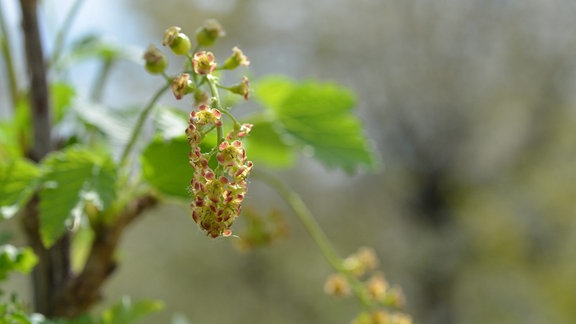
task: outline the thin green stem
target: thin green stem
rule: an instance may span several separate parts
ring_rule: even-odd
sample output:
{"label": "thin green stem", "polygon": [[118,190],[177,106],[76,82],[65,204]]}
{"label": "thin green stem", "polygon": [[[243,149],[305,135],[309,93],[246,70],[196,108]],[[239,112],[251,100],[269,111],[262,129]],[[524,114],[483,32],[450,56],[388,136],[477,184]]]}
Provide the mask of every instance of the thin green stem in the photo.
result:
{"label": "thin green stem", "polygon": [[16,108],[16,104],[18,100],[18,85],[13,63],[12,56],[11,52],[12,46],[9,34],[6,25],[4,18],[2,3],[0,1],[0,45],[5,64],[7,77],[11,103],[14,110]]}
{"label": "thin green stem", "polygon": [[161,74],[164,79],[169,83],[173,82],[172,81],[172,77],[171,77],[164,71],[162,71]]}
{"label": "thin green stem", "polygon": [[343,262],[335,250],[330,241],[300,196],[278,178],[268,173],[261,171],[253,170],[251,175],[255,178],[264,182],[276,190],[279,194],[288,204],[316,243],[327,262],[337,271],[346,277],[354,293],[363,306],[367,308],[371,307],[373,303],[370,299],[363,285],[351,272],[344,267]]}
{"label": "thin green stem", "polygon": [[122,153],[120,161],[120,165],[123,166],[127,163],[128,158],[135,145],[136,141],[139,136],[145,121],[154,106],[159,99],[170,87],[170,83],[168,83],[158,90],[151,99],[146,107],[142,111],[139,116],[130,138]]}
{"label": "thin green stem", "polygon": [[84,1],[85,0],[76,0],[72,6],[67,14],[65,19],[60,29],[59,29],[54,42],[54,51],[50,61],[51,65],[55,64],[59,58],[64,48],[64,44],[67,35],[70,30],[75,17],[76,17],[79,10]]}
{"label": "thin green stem", "polygon": [[233,122],[234,124],[234,126],[240,126],[240,123],[228,110],[224,109],[220,111],[228,116]]}
{"label": "thin green stem", "polygon": [[91,99],[96,102],[102,101],[101,100],[104,88],[104,87],[112,69],[114,61],[114,59],[108,58],[103,60],[102,66],[95,80],[92,90],[91,95]]}

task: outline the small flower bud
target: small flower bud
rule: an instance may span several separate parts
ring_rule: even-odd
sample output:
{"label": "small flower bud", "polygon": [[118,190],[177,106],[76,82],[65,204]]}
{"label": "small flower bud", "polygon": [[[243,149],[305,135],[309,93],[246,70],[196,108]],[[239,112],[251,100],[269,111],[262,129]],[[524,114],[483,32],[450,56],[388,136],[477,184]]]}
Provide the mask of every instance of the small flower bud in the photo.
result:
{"label": "small flower bud", "polygon": [[167,65],[167,60],[165,56],[156,46],[150,45],[144,54],[143,57],[145,61],[145,67],[148,72],[152,74],[157,74],[161,73],[166,69]]}
{"label": "small flower bud", "polygon": [[346,279],[342,275],[338,274],[334,274],[327,278],[324,286],[324,290],[326,294],[338,297],[342,297],[350,295],[350,287]]}
{"label": "small flower bud", "polygon": [[194,54],[192,61],[194,71],[198,74],[209,74],[213,72],[216,67],[216,63],[212,52],[201,51]]}
{"label": "small flower bud", "polygon": [[366,285],[368,291],[371,297],[375,300],[381,301],[385,300],[388,291],[389,285],[384,276],[380,274],[376,274],[370,278]]}
{"label": "small flower bud", "polygon": [[390,323],[390,324],[394,323],[390,320],[390,314],[385,310],[377,310],[371,312],[370,317],[371,318],[370,323],[375,324],[386,324]]}
{"label": "small flower bud", "polygon": [[363,275],[365,271],[365,270],[359,259],[355,256],[353,255],[344,259],[344,261],[343,265],[345,269],[349,271],[357,277],[359,277]]}
{"label": "small flower bud", "polygon": [[396,308],[399,308],[404,307],[405,303],[405,297],[402,290],[398,287],[394,286],[389,289],[388,290],[384,299],[382,302],[385,306]]}
{"label": "small flower bud", "polygon": [[206,47],[212,46],[217,39],[226,35],[224,30],[218,21],[213,19],[205,20],[205,24],[196,31],[196,38],[198,45]]}
{"label": "small flower bud", "polygon": [[366,270],[375,270],[378,265],[379,261],[373,248],[367,247],[361,247],[355,254],[357,258],[362,265]]}
{"label": "small flower bud", "polygon": [[245,137],[250,132],[253,127],[253,124],[244,123],[246,124],[238,125],[240,124],[234,125],[233,131],[232,129],[228,134],[227,133],[226,140],[230,141],[239,138]]}
{"label": "small flower bud", "polygon": [[372,324],[371,315],[371,314],[367,312],[363,312],[359,314],[358,314],[355,319],[350,323],[352,324]]}
{"label": "small flower bud", "polygon": [[179,55],[183,55],[189,52],[191,48],[191,43],[187,35],[181,32],[181,28],[176,26],[172,26],[167,29],[166,30],[163,37],[163,43],[162,41],[163,46],[169,46],[172,50],[174,54]]}
{"label": "small flower bud", "polygon": [[359,277],[363,275],[368,271],[372,270],[376,268],[378,264],[378,260],[376,255],[373,249],[366,247],[362,247],[355,253],[351,255],[344,260],[344,266],[356,276]]}
{"label": "small flower bud", "polygon": [[227,89],[233,93],[238,94],[243,96],[245,100],[248,100],[248,97],[250,92],[250,88],[248,78],[244,76],[241,83],[235,85],[230,87],[231,88]]}
{"label": "small flower bud", "polygon": [[412,323],[412,319],[409,315],[402,313],[393,313],[390,317],[390,323],[395,324],[410,324]]}
{"label": "small flower bud", "polygon": [[250,63],[251,62],[249,60],[238,47],[234,47],[233,50],[233,54],[225,60],[224,64],[222,67],[223,69],[227,69],[231,70],[236,68],[239,66],[247,67]]}
{"label": "small flower bud", "polygon": [[181,73],[172,80],[170,87],[173,93],[177,100],[179,100],[185,95],[194,92],[195,89],[194,84],[190,79],[190,75],[186,73]]}

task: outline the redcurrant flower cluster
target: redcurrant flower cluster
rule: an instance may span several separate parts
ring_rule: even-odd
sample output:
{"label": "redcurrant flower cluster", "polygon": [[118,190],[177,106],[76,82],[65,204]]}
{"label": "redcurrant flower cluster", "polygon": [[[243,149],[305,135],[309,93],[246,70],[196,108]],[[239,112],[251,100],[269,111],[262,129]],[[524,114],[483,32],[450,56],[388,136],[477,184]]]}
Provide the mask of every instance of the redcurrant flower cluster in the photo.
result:
{"label": "redcurrant flower cluster", "polygon": [[[196,33],[197,46],[192,50],[190,39],[179,27],[170,27],[165,31],[162,44],[169,47],[174,54],[187,56],[187,68],[175,77],[167,77],[164,71],[167,65],[165,57],[157,48],[151,46],[145,54],[146,67],[149,72],[164,75],[170,83],[170,87],[176,99],[181,100],[187,95],[193,95],[195,107],[190,113],[186,133],[191,149],[189,156],[189,162],[194,171],[194,175],[190,183],[190,190],[193,196],[191,204],[193,220],[211,237],[228,236],[232,234],[230,228],[240,213],[242,203],[247,192],[247,178],[253,166],[252,162],[247,160],[246,153],[242,140],[252,129],[252,124],[240,124],[227,107],[222,107],[218,90],[222,89],[243,96],[247,101],[250,90],[248,79],[244,76],[239,83],[228,87],[219,84],[217,73],[223,70],[231,70],[241,66],[248,66],[250,62],[238,47],[234,47],[230,56],[219,66],[212,52],[198,49],[211,46],[216,39],[223,36],[224,32],[218,22],[209,19]],[[217,135],[217,145],[209,150],[201,145],[208,134],[215,131]],[[223,116],[229,117],[232,124],[232,128],[225,137]]]}
{"label": "redcurrant flower cluster", "polygon": [[219,144],[216,159],[218,163],[216,169],[211,168],[209,164],[210,153],[202,153],[200,145],[205,128],[218,127],[222,124],[220,111],[201,104],[198,108],[190,113],[189,126],[186,131],[191,148],[189,160],[195,171],[191,183],[191,190],[194,197],[191,204],[192,210],[192,218],[210,236],[214,238],[220,236],[231,236],[230,228],[235,218],[240,214],[242,202],[247,192],[247,178],[253,165],[251,161],[247,161],[246,152],[240,138],[246,135],[251,128],[249,124],[242,125],[239,132],[231,131],[224,141]]}

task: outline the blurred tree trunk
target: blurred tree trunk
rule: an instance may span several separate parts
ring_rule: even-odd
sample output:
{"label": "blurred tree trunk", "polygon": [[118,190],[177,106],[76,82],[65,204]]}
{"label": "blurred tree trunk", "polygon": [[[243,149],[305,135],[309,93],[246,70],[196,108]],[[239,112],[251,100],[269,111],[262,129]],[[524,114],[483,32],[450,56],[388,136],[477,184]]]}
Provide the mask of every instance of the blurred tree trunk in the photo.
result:
{"label": "blurred tree trunk", "polygon": [[[33,144],[31,150],[28,154],[31,159],[37,162],[43,158],[52,150],[51,135],[51,111],[45,62],[37,14],[38,6],[37,0],[20,0],[22,16],[22,28],[24,39],[27,67],[29,78],[29,105],[33,131]],[[48,316],[52,315],[52,300],[57,290],[64,283],[70,272],[70,263],[69,254],[70,244],[69,235],[65,235],[49,249],[45,249],[41,242],[39,227],[38,197],[36,196],[28,204],[24,210],[23,220],[24,226],[30,245],[38,256],[39,261],[33,272],[34,307],[36,311]]]}

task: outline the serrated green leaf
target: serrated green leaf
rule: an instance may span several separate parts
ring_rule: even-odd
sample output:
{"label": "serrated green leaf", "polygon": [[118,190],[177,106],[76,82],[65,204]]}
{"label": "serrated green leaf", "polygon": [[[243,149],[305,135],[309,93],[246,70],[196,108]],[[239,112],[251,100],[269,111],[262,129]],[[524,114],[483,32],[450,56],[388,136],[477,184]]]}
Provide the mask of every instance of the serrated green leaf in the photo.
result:
{"label": "serrated green leaf", "polygon": [[166,141],[158,138],[149,144],[144,150],[141,158],[144,178],[149,184],[164,194],[182,198],[189,198],[189,194],[188,187],[193,175],[193,170],[190,166],[188,160],[190,149],[187,139],[183,136],[171,139]]}
{"label": "serrated green leaf", "polygon": [[5,280],[9,272],[16,271],[22,273],[28,273],[34,266],[37,262],[37,257],[33,252],[31,248],[25,247],[21,248],[17,248],[11,245],[2,245],[0,248],[0,280]]}
{"label": "serrated green leaf", "polygon": [[295,157],[291,146],[287,144],[276,129],[273,123],[261,120],[259,121],[250,121],[254,126],[251,132],[244,140],[249,160],[253,161],[256,165],[262,164],[272,168],[288,168],[294,164]]}
{"label": "serrated green leaf", "polygon": [[143,317],[155,312],[162,310],[164,306],[161,301],[145,300],[134,302],[127,297],[123,297],[120,302],[109,308],[103,311],[100,323],[103,324],[127,324],[134,323]]}
{"label": "serrated green leaf", "polygon": [[313,82],[295,83],[277,78],[271,78],[260,82],[255,91],[257,97],[270,111],[278,121],[284,131],[292,137],[301,147],[310,151],[313,156],[328,167],[338,167],[350,173],[360,168],[373,169],[377,167],[377,162],[367,139],[363,134],[361,123],[352,110],[356,101],[354,95],[350,90],[334,84]]}
{"label": "serrated green leaf", "polygon": [[36,187],[38,178],[40,174],[39,169],[33,164],[24,159],[19,159],[8,163],[0,163],[0,220],[12,217],[28,200]]}
{"label": "serrated green leaf", "polygon": [[40,193],[40,231],[43,242],[49,248],[66,230],[66,221],[73,216],[81,213],[85,202],[89,200],[95,206],[102,211],[106,210],[112,203],[116,195],[116,189],[117,167],[109,156],[103,153],[98,154],[81,148],[72,148],[65,151],[53,153],[42,162],[43,168],[43,187]]}

